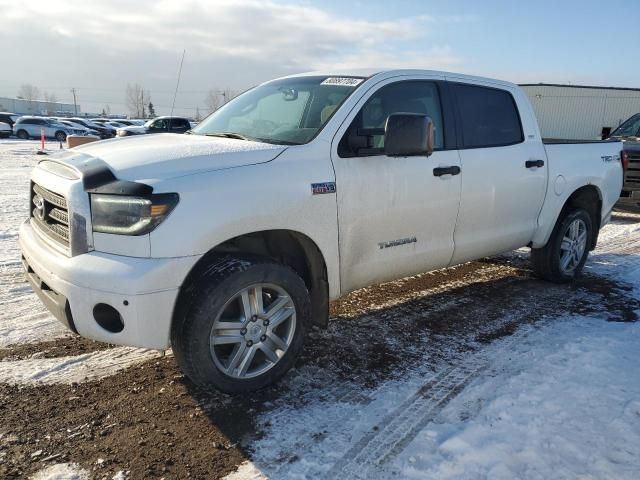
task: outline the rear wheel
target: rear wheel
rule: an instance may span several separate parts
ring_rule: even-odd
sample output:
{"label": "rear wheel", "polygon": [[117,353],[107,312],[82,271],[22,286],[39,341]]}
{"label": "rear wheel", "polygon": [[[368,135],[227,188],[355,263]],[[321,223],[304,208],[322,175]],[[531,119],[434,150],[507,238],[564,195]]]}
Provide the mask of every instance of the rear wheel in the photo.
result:
{"label": "rear wheel", "polygon": [[20,139],[25,140],[29,138],[29,136],[26,130],[22,130],[22,129],[17,131],[16,136]]}
{"label": "rear wheel", "polygon": [[256,257],[225,257],[216,259],[191,281],[190,295],[182,300],[182,313],[175,318],[172,333],[172,346],[179,365],[190,379],[202,387],[218,389],[228,393],[236,393],[258,389],[276,381],[290,369],[302,349],[305,335],[310,319],[310,305],[309,294],[303,280],[289,267],[268,259]]}
{"label": "rear wheel", "polygon": [[581,207],[570,211],[558,221],[547,244],[541,248],[531,250],[531,258],[535,274],[543,279],[558,283],[568,282],[580,275],[586,261],[593,236],[593,225],[589,213]]}
{"label": "rear wheel", "polygon": [[61,131],[57,131],[55,134],[56,141],[57,140],[61,142],[65,141],[67,136],[65,132]]}

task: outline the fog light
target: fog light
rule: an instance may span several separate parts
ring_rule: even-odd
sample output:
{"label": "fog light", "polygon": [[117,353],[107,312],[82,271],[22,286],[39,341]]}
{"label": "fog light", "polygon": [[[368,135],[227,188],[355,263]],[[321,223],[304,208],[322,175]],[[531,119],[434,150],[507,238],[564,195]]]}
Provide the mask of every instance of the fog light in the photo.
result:
{"label": "fog light", "polygon": [[121,316],[115,308],[107,304],[99,303],[94,306],[93,311],[93,315],[96,322],[104,329],[112,333],[117,333],[122,331],[124,327],[124,324]]}

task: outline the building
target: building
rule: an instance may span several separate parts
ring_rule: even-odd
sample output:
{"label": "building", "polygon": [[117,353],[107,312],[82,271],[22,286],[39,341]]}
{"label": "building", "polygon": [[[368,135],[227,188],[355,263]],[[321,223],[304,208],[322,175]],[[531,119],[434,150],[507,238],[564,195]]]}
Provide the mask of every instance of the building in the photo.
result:
{"label": "building", "polygon": [[[75,109],[73,104],[54,102],[46,102],[36,100],[32,101],[16,98],[0,97],[0,111],[15,113],[21,115],[62,115],[75,114]],[[77,114],[81,113],[80,105],[77,105]]]}
{"label": "building", "polygon": [[590,140],[605,137],[625,120],[634,114],[640,112],[640,88],[626,88],[549,84],[525,84],[521,86],[531,101],[540,126],[543,138],[579,140]]}

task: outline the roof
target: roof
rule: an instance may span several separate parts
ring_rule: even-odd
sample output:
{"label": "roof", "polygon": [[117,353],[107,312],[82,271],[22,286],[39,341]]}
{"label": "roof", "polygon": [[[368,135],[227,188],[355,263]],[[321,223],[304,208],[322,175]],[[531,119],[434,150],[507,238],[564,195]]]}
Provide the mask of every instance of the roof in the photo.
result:
{"label": "roof", "polygon": [[443,76],[453,78],[457,80],[466,80],[478,82],[485,82],[510,86],[515,86],[514,83],[497,79],[475,76],[452,72],[423,69],[402,69],[380,68],[356,68],[352,69],[341,69],[326,71],[316,71],[306,72],[285,76],[280,78],[290,78],[302,76],[350,77],[363,77],[368,79],[374,77],[388,78],[397,76],[420,75],[426,75]]}
{"label": "roof", "polygon": [[529,83],[527,84],[518,84],[522,87],[534,87],[538,86],[543,87],[573,88],[592,89],[615,90],[640,91],[640,88],[624,87],[616,87],[596,86],[586,85],[564,84],[540,83]]}

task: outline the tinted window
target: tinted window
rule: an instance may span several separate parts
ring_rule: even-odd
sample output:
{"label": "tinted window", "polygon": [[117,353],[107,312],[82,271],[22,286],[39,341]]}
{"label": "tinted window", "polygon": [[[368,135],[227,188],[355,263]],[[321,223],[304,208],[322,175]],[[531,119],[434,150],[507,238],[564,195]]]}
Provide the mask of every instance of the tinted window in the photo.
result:
{"label": "tinted window", "polygon": [[179,118],[173,118],[171,122],[171,128],[174,129],[190,129],[190,125],[189,124],[185,119]]}
{"label": "tinted window", "polygon": [[460,117],[463,145],[466,148],[486,147],[515,144],[523,141],[522,129],[516,105],[510,93],[503,90],[472,85],[458,84],[452,84],[455,94]]}
{"label": "tinted window", "polygon": [[381,155],[384,151],[384,129],[388,116],[395,113],[415,113],[429,115],[434,123],[435,143],[435,149],[443,149],[444,141],[442,116],[438,91],[436,84],[432,82],[422,81],[407,81],[394,83],[381,88],[370,97],[355,118],[339,144],[339,155],[343,157]]}

